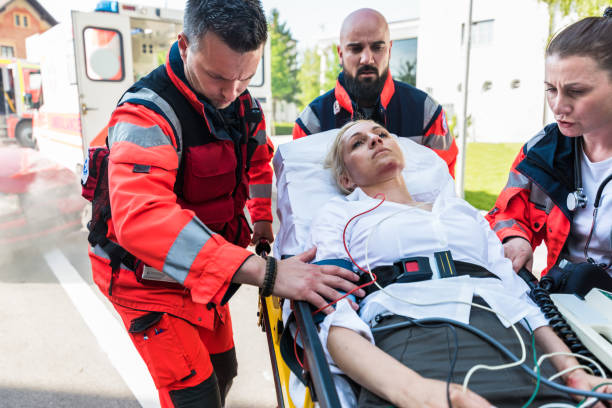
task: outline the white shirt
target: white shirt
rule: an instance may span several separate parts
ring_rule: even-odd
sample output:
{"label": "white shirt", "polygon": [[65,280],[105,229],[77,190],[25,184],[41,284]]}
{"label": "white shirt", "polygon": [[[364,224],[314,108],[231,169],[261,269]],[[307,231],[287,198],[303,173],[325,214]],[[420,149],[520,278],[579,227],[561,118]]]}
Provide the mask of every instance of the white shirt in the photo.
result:
{"label": "white shirt", "polygon": [[[585,261],[584,250],[593,221],[593,211],[597,191],[605,178],[612,173],[612,158],[597,162],[591,162],[583,151],[582,153],[581,168],[583,189],[587,199],[587,206],[576,210],[571,227],[567,248],[569,253],[565,254],[570,262],[577,263]],[[588,249],[588,256],[592,258],[598,263],[610,264],[612,260],[612,180],[604,188],[601,197],[594,230]],[[612,277],[612,267],[607,271]]]}
{"label": "white shirt", "polygon": [[[366,246],[371,269],[380,265],[389,265],[402,258],[420,256],[428,257],[434,275],[432,280],[389,285],[385,289],[397,297],[419,303],[448,302],[442,304],[427,306],[418,306],[392,298],[382,291],[374,292],[362,301],[358,314],[352,310],[346,301],[338,302],[336,312],[327,316],[321,326],[320,337],[333,373],[341,373],[340,369],[335,367],[326,347],[328,330],[332,326],[341,326],[354,330],[373,342],[369,324],[376,315],[387,312],[415,318],[434,317],[444,317],[468,323],[472,297],[479,294],[495,311],[514,323],[526,317],[533,330],[548,322],[528,296],[528,286],[512,271],[511,262],[503,256],[503,249],[499,240],[480,213],[463,200],[456,197],[438,196],[431,211],[386,201],[380,207],[352,221],[346,230],[346,243],[353,258],[362,268],[366,269]],[[333,199],[321,209],[311,228],[311,244],[317,247],[316,260],[329,259],[349,259],[344,249],[342,232],[350,217],[376,206],[381,200],[369,197],[361,189],[357,189],[347,197]],[[472,278],[468,276],[440,279],[432,253],[449,250],[455,260],[468,262],[482,266],[500,278]],[[508,327],[509,323],[500,317],[501,323]]]}

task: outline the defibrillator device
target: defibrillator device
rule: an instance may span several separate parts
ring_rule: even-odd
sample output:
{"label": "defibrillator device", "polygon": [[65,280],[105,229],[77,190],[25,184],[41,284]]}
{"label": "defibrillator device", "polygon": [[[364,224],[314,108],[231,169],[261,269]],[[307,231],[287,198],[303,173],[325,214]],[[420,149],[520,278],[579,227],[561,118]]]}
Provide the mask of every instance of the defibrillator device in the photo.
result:
{"label": "defibrillator device", "polygon": [[[540,308],[542,312],[549,321],[549,325],[566,344],[571,352],[597,359],[607,367],[608,375],[612,370],[612,280],[605,270],[595,264],[588,262],[576,264],[568,262],[562,262],[557,266],[553,267],[539,282],[532,273],[525,268],[521,269],[518,274],[527,284],[531,289],[530,296]],[[591,364],[587,364],[593,370],[597,373],[597,368]]]}

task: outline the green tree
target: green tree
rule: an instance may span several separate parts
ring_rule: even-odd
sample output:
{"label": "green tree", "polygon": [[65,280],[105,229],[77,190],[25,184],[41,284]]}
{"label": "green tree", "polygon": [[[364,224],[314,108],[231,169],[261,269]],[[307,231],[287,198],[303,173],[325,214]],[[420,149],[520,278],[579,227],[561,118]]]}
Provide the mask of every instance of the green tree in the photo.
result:
{"label": "green tree", "polygon": [[298,95],[298,107],[302,109],[323,92],[325,92],[335,87],[338,74],[341,70],[335,44],[322,48],[317,47],[306,49],[303,54],[303,60],[298,75],[298,80],[301,87],[301,91]]}
{"label": "green tree", "polygon": [[279,18],[279,13],[277,9],[272,9],[271,13],[270,30],[271,52],[271,83],[273,103],[274,106],[276,101],[296,102],[296,96],[299,92],[300,88],[300,84],[297,77],[298,70],[296,42],[285,22],[281,22]]}
{"label": "green tree", "polygon": [[309,48],[304,51],[303,56],[303,60],[297,76],[301,89],[297,97],[299,108],[302,109],[310,103],[315,98],[320,95],[320,74],[321,58],[316,48]]}
{"label": "green tree", "polygon": [[323,88],[326,91],[335,87],[337,78],[341,70],[338,53],[337,52],[337,44],[333,44],[327,48],[323,49],[323,54],[326,59],[326,70],[324,75],[324,79]]}
{"label": "green tree", "polygon": [[606,6],[609,6],[609,0],[538,0],[541,2],[547,4],[549,15],[549,40],[554,33],[555,18],[558,12],[563,17],[568,16],[570,13],[575,12],[579,18],[590,16],[601,16]]}

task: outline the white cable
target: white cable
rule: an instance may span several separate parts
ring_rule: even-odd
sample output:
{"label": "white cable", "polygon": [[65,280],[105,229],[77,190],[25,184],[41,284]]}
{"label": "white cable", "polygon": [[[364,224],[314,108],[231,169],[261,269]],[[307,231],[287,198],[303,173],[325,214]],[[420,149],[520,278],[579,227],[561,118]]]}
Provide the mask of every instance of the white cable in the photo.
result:
{"label": "white cable", "polygon": [[581,408],[587,408],[592,406],[599,401],[598,399],[593,397],[589,397],[581,406]]}
{"label": "white cable", "polygon": [[591,375],[594,375],[594,373],[590,367],[583,365],[576,365],[571,367],[570,367],[563,370],[555,374],[548,378],[549,381],[552,381],[563,375],[568,373],[577,369],[583,369],[589,371]]}
{"label": "white cable", "polygon": [[493,371],[506,369],[521,365],[526,361],[526,348],[523,340],[515,326],[503,314],[481,305],[470,302],[465,302],[453,300],[428,303],[422,303],[412,302],[394,295],[386,291],[374,278],[371,269],[368,255],[370,238],[379,225],[386,220],[400,213],[408,210],[408,207],[387,216],[374,225],[368,235],[366,242],[365,254],[367,270],[373,282],[382,292],[391,297],[402,302],[418,306],[430,306],[451,303],[457,303],[470,305],[493,313],[502,318],[514,331],[519,341],[521,348],[521,359],[515,362],[494,366],[483,364],[475,364],[467,373],[463,383],[463,391],[465,392],[468,384],[471,377],[477,370],[482,369]]}
{"label": "white cable", "polygon": [[544,405],[542,405],[538,408],[575,408],[575,406],[570,404],[564,403],[556,403],[552,402],[554,403],[548,403]]}
{"label": "white cable", "polygon": [[538,360],[537,365],[541,365],[544,360],[551,357],[559,355],[572,356],[578,359],[582,359],[594,365],[602,374],[602,378],[605,379],[607,378],[605,372],[597,362],[590,358],[583,355],[573,353],[565,352],[552,352],[554,353],[545,354],[541,356]]}

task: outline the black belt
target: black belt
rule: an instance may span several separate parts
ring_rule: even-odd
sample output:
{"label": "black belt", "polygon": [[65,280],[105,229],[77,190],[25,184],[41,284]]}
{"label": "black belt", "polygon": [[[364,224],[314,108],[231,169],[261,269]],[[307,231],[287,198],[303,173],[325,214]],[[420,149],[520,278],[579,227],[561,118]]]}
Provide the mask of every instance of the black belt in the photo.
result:
{"label": "black belt", "polygon": [[[372,271],[377,277],[377,282],[381,287],[385,287],[393,283],[408,283],[432,279],[433,274],[429,265],[429,259],[425,257],[416,257],[401,260],[391,265],[387,265],[376,267]],[[474,278],[500,278],[482,266],[462,261],[455,261],[450,257],[450,253],[448,251],[435,254],[438,264],[440,272],[442,278],[468,275]],[[380,289],[375,283],[362,288],[366,291],[366,296]],[[364,272],[360,277],[359,286],[371,281],[370,275]],[[445,260],[445,264],[441,265],[442,258]]]}

